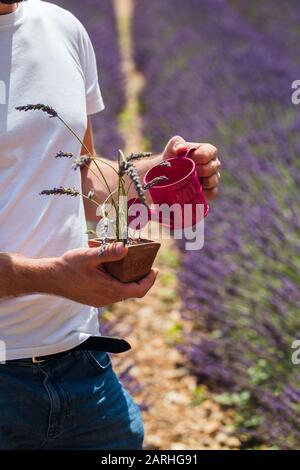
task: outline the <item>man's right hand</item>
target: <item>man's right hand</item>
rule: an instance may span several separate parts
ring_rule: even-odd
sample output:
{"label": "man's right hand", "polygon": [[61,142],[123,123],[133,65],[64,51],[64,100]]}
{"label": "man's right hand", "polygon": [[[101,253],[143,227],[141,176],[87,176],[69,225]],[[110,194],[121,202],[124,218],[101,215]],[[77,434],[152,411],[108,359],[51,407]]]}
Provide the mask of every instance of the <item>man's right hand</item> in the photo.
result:
{"label": "man's right hand", "polygon": [[106,251],[103,256],[99,257],[99,248],[88,248],[78,249],[66,252],[63,256],[55,258],[42,258],[38,259],[28,258],[19,255],[0,253],[0,299],[38,293],[54,295],[64,297],[79,303],[97,307],[100,307],[115,303],[127,298],[143,298],[154,284],[158,271],[154,269],[144,278],[138,282],[123,284],[106,272],[102,265],[106,262],[120,260],[126,256],[128,248],[124,247],[122,243],[108,244]]}
{"label": "man's right hand", "polygon": [[154,284],[158,271],[154,269],[144,278],[140,281],[126,284],[120,282],[105,271],[102,263],[120,260],[126,256],[128,249],[121,243],[108,244],[104,254],[99,258],[99,248],[76,249],[65,253],[62,257],[57,260],[56,267],[58,286],[58,294],[80,303],[98,307],[104,306],[118,302],[124,299],[133,298],[143,298],[149,290]]}

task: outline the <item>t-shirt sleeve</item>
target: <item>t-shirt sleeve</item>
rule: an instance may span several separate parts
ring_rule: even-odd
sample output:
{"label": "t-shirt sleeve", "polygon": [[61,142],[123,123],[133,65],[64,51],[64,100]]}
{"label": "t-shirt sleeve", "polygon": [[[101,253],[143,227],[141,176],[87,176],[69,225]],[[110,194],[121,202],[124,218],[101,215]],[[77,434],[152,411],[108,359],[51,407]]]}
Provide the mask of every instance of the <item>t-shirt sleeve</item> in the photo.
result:
{"label": "t-shirt sleeve", "polygon": [[86,30],[82,26],[81,31],[81,46],[80,50],[81,56],[81,61],[84,75],[86,95],[86,99],[87,115],[91,115],[102,111],[105,107],[100,89],[98,77],[97,64],[96,58],[93,46]]}

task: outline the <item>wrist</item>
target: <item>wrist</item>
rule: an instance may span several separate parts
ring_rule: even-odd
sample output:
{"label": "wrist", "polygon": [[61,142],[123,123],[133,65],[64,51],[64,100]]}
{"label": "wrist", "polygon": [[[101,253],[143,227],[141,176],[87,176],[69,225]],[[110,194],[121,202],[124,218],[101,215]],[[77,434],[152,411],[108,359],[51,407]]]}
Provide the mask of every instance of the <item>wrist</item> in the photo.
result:
{"label": "wrist", "polygon": [[24,293],[38,293],[45,294],[60,295],[61,288],[62,284],[61,280],[62,264],[62,260],[59,258],[45,258],[25,260],[19,262],[19,278],[25,291]]}

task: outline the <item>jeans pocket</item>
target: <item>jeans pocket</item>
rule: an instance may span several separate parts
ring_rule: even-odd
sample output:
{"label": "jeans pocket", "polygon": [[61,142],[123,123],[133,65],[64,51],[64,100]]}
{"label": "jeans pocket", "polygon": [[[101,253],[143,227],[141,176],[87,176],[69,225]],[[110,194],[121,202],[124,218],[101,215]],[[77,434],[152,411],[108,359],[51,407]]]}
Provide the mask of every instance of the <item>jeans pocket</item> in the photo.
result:
{"label": "jeans pocket", "polygon": [[97,371],[101,371],[102,372],[106,370],[112,366],[112,363],[110,355],[108,353],[100,351],[86,351],[86,354],[89,361]]}

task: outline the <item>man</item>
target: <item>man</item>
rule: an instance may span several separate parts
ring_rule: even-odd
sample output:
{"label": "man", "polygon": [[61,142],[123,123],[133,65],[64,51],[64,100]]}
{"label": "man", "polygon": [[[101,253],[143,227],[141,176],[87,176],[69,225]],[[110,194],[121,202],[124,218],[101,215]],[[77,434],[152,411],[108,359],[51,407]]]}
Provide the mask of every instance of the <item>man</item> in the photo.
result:
{"label": "man", "polygon": [[[141,449],[143,439],[143,427],[139,410],[112,370],[110,359],[106,352],[90,349],[90,338],[99,336],[98,308],[132,297],[143,297],[154,284],[157,272],[154,268],[146,278],[137,283],[123,284],[110,276],[101,268],[102,262],[118,260],[126,256],[126,248],[120,243],[109,247],[103,257],[99,258],[97,249],[88,249],[83,201],[78,198],[45,198],[38,195],[42,189],[61,185],[71,187],[95,188],[97,199],[104,201],[107,195],[91,171],[71,172],[68,159],[56,160],[52,157],[61,149],[77,155],[85,153],[78,143],[57,119],[50,119],[41,112],[20,113],[14,108],[29,103],[44,103],[54,108],[84,139],[86,146],[94,152],[90,115],[101,111],[104,107],[98,83],[95,55],[86,30],[72,14],[55,5],[37,0],[20,1],[0,0],[0,280],[0,321],[1,341],[6,347],[6,364],[0,365],[0,449]],[[217,192],[220,165],[215,147],[208,144],[200,145],[193,155],[208,198],[213,198]],[[190,144],[180,137],[173,137],[162,154],[138,165],[141,177],[154,163],[186,151]],[[102,170],[112,186],[116,187],[115,174],[104,164]],[[87,218],[95,218],[91,207],[86,205]]]}

